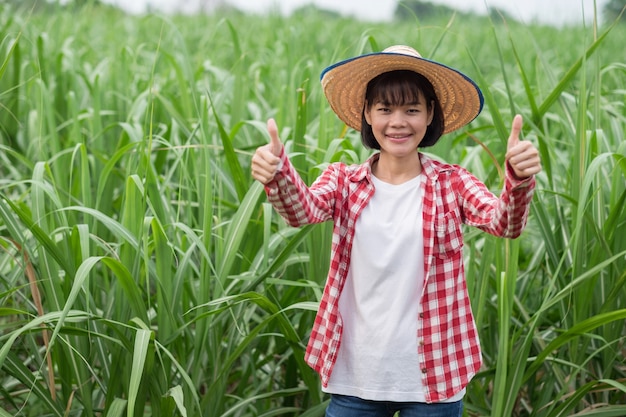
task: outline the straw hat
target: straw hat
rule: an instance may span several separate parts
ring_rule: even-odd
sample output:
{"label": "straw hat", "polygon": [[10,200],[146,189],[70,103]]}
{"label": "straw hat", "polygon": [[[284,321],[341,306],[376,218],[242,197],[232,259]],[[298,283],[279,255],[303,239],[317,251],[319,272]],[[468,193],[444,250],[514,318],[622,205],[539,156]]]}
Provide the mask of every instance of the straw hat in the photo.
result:
{"label": "straw hat", "polygon": [[388,48],[381,52],[368,54],[345,60],[328,67],[321,73],[321,81],[324,93],[332,109],[343,122],[357,130],[361,129],[362,114],[364,107],[366,87],[370,80],[383,73],[396,70],[412,70],[425,76],[431,83],[440,102],[444,118],[444,133],[448,133],[464,126],[476,118],[482,109],[484,100],[479,87],[469,78],[457,70],[436,62],[425,59],[413,48],[397,44]]}

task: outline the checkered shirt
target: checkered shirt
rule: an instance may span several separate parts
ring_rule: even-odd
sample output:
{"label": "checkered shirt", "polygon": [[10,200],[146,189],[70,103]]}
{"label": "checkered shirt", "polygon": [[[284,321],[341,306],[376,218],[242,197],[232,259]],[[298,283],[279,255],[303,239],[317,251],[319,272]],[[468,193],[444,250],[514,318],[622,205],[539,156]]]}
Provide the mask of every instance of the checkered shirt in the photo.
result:
{"label": "checkered shirt", "polygon": [[[423,174],[427,177],[423,200],[424,272],[425,280],[418,317],[418,352],[422,378],[427,402],[440,402],[455,395],[465,387],[480,368],[482,361],[478,335],[471,309],[464,273],[462,223],[473,226],[493,235],[510,238],[518,238],[525,226],[535,184],[534,177],[521,181],[516,179],[507,165],[505,185],[499,198],[489,191],[484,184],[462,167],[438,162],[420,153]],[[309,188],[291,165],[284,151],[281,156],[281,167],[274,180],[265,186],[268,200],[289,225],[294,227],[333,220],[334,224],[329,272],[305,355],[306,362],[319,374],[323,385],[327,385],[337,357],[342,335],[342,322],[338,308],[338,301],[347,276],[356,222],[359,215],[375,192],[371,179],[371,165],[379,158],[377,153],[362,165],[330,164]]]}

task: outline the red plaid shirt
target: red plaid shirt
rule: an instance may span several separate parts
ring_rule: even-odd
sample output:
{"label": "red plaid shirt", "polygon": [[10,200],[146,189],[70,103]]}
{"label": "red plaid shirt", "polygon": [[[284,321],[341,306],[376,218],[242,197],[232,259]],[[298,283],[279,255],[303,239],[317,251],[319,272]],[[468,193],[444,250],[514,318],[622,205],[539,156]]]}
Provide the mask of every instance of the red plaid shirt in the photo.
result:
{"label": "red plaid shirt", "polygon": [[[470,225],[497,236],[514,238],[520,235],[525,226],[535,184],[534,177],[523,181],[516,180],[508,167],[504,188],[499,198],[493,195],[483,183],[462,167],[439,162],[420,154],[423,174],[427,176],[423,202],[424,272],[425,281],[418,318],[418,355],[425,389],[427,402],[438,402],[451,397],[463,389],[480,368],[482,361],[478,335],[471,309],[464,273],[462,223]],[[319,373],[323,386],[327,385],[337,357],[342,335],[342,321],[338,311],[338,302],[348,271],[356,221],[360,213],[375,191],[371,179],[371,165],[380,156],[376,153],[365,164],[348,166],[342,163],[334,163],[328,166],[317,180],[309,187],[301,180],[283,150],[281,157],[282,165],[274,180],[265,187],[268,199],[280,215],[292,226],[296,226],[333,220],[334,224],[330,267],[326,283],[305,355],[306,362]]]}

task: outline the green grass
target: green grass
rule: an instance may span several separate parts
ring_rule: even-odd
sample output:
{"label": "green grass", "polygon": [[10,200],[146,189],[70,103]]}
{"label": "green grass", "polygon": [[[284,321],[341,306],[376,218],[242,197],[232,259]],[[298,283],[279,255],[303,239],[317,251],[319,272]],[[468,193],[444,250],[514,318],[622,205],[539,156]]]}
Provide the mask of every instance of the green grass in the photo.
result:
{"label": "green grass", "polygon": [[266,203],[262,188],[248,174],[252,150],[268,141],[264,120],[274,116],[295,166],[309,183],[329,161],[361,162],[368,156],[354,132],[346,131],[324,101],[318,81],[322,68],[338,60],[398,43],[412,44],[425,56],[460,69],[478,81],[486,96],[486,110],[466,130],[447,136],[429,153],[467,167],[497,192],[501,184],[500,170],[512,115],[519,112],[526,118],[523,135],[538,144],[543,164],[527,230],[517,241],[505,241],[466,229],[466,262],[469,285],[486,364],[468,388],[465,413],[472,416],[617,416],[626,415],[626,180],[624,26],[551,28],[473,18],[374,24],[317,15],[253,17],[230,12],[213,16],[133,17],[98,9],[29,15],[0,6],[0,403],[0,416],[224,416],[323,415],[325,400],[316,375],[303,363],[303,354],[328,265],[330,224],[294,229],[287,227]]}

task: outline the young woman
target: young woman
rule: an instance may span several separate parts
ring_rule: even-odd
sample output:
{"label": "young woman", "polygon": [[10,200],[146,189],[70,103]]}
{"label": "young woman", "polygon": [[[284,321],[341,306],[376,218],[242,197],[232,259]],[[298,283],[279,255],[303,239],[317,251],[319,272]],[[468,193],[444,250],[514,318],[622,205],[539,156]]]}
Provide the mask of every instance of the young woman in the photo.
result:
{"label": "young woman", "polygon": [[542,169],[537,150],[530,142],[518,140],[523,121],[519,115],[514,118],[505,160],[506,181],[499,198],[492,194],[481,181],[461,167],[436,161],[419,152],[419,148],[433,145],[445,134],[468,124],[482,111],[483,96],[476,84],[457,70],[421,57],[413,48],[395,45],[379,53],[368,54],[340,62],[322,71],[321,83],[332,110],[349,126],[360,131],[364,146],[377,150],[364,164],[349,166],[342,163],[331,163],[309,188],[291,165],[278,136],[275,121],[268,120],[270,143],[257,149],[251,164],[253,178],[264,184],[268,199],[280,215],[292,226],[329,221],[334,221],[330,270],[304,359],[319,373],[324,391],[331,394],[327,417],[368,416],[392,416],[399,411],[401,416],[462,416],[464,389],[481,366],[480,347],[464,276],[462,223],[470,225],[497,236],[517,238],[525,227],[537,173]]}

